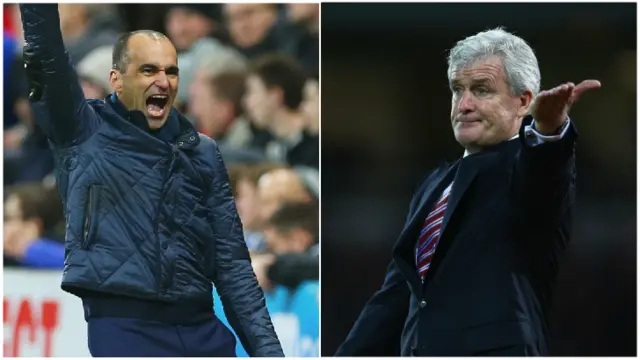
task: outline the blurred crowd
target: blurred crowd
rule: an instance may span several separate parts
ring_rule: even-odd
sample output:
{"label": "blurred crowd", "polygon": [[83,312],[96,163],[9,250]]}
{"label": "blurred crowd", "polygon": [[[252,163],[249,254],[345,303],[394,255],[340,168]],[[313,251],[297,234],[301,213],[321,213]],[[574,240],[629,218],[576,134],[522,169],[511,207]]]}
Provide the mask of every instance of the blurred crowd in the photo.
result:
{"label": "blurred crowd", "polygon": [[[120,33],[154,26],[170,38],[178,51],[180,74],[179,89],[175,106],[191,119],[198,130],[216,140],[227,166],[239,213],[244,225],[245,236],[260,283],[266,289],[279,285],[294,288],[303,280],[318,280],[319,116],[319,73],[318,4],[175,4],[149,5],[109,4],[59,4],[60,26],[66,47],[78,74],[85,97],[103,99],[111,92],[108,77],[112,62],[112,49]],[[4,8],[4,197],[4,265],[63,269],[65,220],[55,182],[53,158],[47,140],[34,122],[28,100],[28,86],[23,69],[22,54],[23,38],[18,6],[5,3]]]}

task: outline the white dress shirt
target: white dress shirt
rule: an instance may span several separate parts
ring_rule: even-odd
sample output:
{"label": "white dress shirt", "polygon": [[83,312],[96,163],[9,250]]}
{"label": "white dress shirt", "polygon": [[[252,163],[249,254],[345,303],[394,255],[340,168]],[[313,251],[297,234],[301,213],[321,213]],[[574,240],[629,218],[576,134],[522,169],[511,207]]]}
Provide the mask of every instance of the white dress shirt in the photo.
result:
{"label": "white dress shirt", "polygon": [[[532,146],[536,146],[541,144],[545,142],[553,141],[557,141],[563,138],[569,127],[570,121],[569,117],[562,126],[562,129],[559,134],[555,135],[544,135],[535,130],[534,126],[535,124],[535,118],[530,125],[526,125],[524,131],[525,135],[530,142],[529,145]],[[519,137],[519,133],[508,140],[509,141],[513,140]],[[463,157],[469,156],[469,151],[465,150]]]}

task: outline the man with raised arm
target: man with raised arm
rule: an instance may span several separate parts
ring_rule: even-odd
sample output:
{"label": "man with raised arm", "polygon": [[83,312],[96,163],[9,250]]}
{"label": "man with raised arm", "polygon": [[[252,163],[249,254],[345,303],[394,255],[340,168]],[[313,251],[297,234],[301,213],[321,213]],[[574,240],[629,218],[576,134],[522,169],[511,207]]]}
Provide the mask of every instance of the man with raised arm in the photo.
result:
{"label": "man with raised arm", "polygon": [[229,185],[226,169],[215,142],[197,133],[187,119],[172,107],[178,89],[179,73],[175,48],[163,34],[144,30],[123,34],[115,44],[112,69],[108,75],[113,92],[104,100],[85,100],[76,74],[63,44],[56,4],[20,4],[26,43],[24,57],[30,84],[30,96],[36,121],[49,138],[56,161],[56,177],[66,216],[66,249],[62,288],[82,299],[88,327],[88,345],[93,356],[142,356],[146,357],[235,356],[235,337],[213,314],[212,281],[216,286],[222,299],[227,318],[250,356],[284,356],[253,271]]}

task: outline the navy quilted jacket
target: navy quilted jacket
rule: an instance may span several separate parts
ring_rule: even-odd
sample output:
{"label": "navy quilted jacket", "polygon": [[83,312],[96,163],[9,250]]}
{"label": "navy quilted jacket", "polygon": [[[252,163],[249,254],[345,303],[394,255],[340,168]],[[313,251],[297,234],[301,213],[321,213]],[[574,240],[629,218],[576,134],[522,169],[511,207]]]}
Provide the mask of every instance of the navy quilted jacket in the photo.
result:
{"label": "navy quilted jacket", "polygon": [[31,97],[35,118],[52,145],[56,162],[56,174],[66,216],[66,253],[62,284],[64,290],[82,297],[98,294],[172,304],[195,304],[200,299],[210,299],[214,282],[222,299],[226,315],[250,356],[282,356],[282,351],[265,304],[264,295],[254,275],[224,164],[215,142],[206,136],[199,135],[185,118],[172,108],[170,121],[179,122],[180,134],[169,144],[149,133],[146,120],[141,112],[127,112],[115,97],[105,100],[85,100],[76,75],[62,41],[56,4],[21,4],[21,11],[26,43],[25,56],[32,92]]}

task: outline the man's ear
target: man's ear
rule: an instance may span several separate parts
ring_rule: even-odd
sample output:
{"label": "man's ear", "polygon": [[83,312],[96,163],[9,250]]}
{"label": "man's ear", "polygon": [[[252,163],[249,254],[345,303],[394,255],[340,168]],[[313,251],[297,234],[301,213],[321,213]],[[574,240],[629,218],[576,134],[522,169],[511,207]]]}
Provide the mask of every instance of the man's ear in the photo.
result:
{"label": "man's ear", "polygon": [[534,99],[533,93],[531,91],[527,90],[521,96],[520,94],[519,100],[520,102],[518,111],[517,116],[522,117],[526,116],[529,112],[531,106]]}
{"label": "man's ear", "polygon": [[223,117],[225,120],[225,125],[229,124],[230,123],[234,120],[235,120],[235,113],[236,113],[234,104],[232,101],[228,100],[221,100],[223,101],[218,100],[219,102],[219,108],[218,110],[222,113]]}
{"label": "man's ear", "polygon": [[123,86],[122,81],[122,74],[119,70],[111,69],[109,75],[109,80],[111,88],[112,91],[117,93],[121,92]]}

